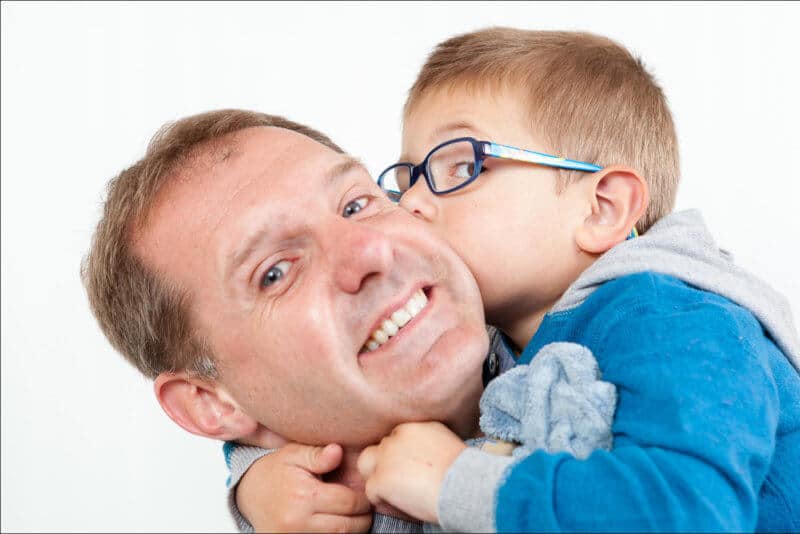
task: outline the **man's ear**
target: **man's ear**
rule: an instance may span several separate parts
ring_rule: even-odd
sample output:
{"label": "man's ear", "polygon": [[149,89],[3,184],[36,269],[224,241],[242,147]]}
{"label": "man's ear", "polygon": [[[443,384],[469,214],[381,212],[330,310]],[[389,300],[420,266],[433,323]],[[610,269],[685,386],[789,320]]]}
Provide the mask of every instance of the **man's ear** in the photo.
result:
{"label": "man's ear", "polygon": [[173,421],[189,432],[201,436],[222,440],[235,440],[255,435],[260,427],[258,422],[244,413],[233,398],[218,384],[184,372],[162,373],[155,379],[154,388],[157,399],[162,408]]}
{"label": "man's ear", "polygon": [[649,203],[649,190],[646,182],[636,170],[626,166],[615,165],[607,167],[595,173],[588,178],[590,212],[576,231],[576,243],[581,250],[591,254],[602,254],[617,244],[625,240],[644,213]]}

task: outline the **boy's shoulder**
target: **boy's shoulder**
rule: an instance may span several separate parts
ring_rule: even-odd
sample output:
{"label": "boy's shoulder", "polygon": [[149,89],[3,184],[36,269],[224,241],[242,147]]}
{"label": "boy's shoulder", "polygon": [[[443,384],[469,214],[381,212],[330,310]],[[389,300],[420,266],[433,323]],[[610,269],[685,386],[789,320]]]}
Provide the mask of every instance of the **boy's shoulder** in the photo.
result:
{"label": "boy's shoulder", "polygon": [[748,309],[719,294],[699,288],[677,277],[652,271],[642,271],[618,277],[598,285],[588,297],[577,307],[548,315],[521,358],[520,363],[528,363],[544,345],[558,341],[567,341],[583,345],[591,350],[606,375],[615,383],[626,383],[614,372],[646,373],[649,364],[662,370],[665,365],[685,370],[694,366],[711,366],[717,369],[738,369],[744,372],[778,366],[790,370],[789,362],[753,313]]}
{"label": "boy's shoulder", "polygon": [[[763,331],[758,321],[751,311],[716,293],[696,287],[676,277],[651,271],[645,271],[624,276],[601,284],[582,306],[589,315],[600,319],[594,323],[605,323],[609,328],[615,324],[624,323],[629,331],[639,330],[633,325],[639,324],[647,330],[660,323],[670,328],[683,327],[688,330],[722,331],[741,337],[763,337]],[[674,331],[674,335],[680,336],[682,331]]]}
{"label": "boy's shoulder", "polygon": [[593,299],[597,299],[599,304],[604,300],[619,305],[634,305],[651,307],[656,310],[680,303],[692,304],[703,303],[720,306],[742,308],[730,300],[715,292],[697,287],[679,277],[648,270],[622,276],[602,283],[592,295],[587,299],[587,304]]}
{"label": "boy's shoulder", "polygon": [[643,380],[650,387],[667,376],[683,381],[689,369],[702,369],[701,375],[734,372],[753,377],[776,366],[788,368],[789,363],[752,313],[747,309],[718,294],[698,288],[676,277],[648,271],[628,275],[606,282],[596,289],[565,323],[555,336],[587,346],[596,357],[606,379],[616,384],[633,384]]}

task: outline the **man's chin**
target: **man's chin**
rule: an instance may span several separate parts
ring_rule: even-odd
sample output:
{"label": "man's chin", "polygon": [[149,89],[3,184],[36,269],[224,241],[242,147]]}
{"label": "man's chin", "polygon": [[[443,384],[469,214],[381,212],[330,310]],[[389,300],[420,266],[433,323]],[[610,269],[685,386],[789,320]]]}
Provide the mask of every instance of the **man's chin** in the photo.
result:
{"label": "man's chin", "polygon": [[462,325],[445,332],[437,339],[423,359],[417,373],[414,388],[416,398],[426,399],[429,406],[436,407],[439,415],[461,410],[460,403],[469,402],[473,399],[476,404],[482,391],[482,368],[488,349],[488,338],[484,326]]}

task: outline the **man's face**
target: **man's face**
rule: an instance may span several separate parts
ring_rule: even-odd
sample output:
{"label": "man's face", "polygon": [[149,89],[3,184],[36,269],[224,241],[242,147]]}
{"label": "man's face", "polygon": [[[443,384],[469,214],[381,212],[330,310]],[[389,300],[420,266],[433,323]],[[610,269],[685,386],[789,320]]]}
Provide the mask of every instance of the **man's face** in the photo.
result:
{"label": "man's face", "polygon": [[[219,382],[248,414],[286,438],[308,443],[338,442],[350,446],[373,442],[401,421],[453,419],[466,406],[475,406],[481,390],[480,371],[487,347],[479,294],[474,279],[453,251],[404,210],[393,206],[358,163],[300,134],[280,128],[246,129],[227,137],[233,150],[219,161],[193,164],[176,176],[160,194],[143,233],[137,238],[137,249],[144,261],[189,291],[193,324],[207,337],[218,360]],[[421,291],[410,311],[414,317],[376,350],[364,349],[378,328],[390,332],[393,325],[383,323]]]}

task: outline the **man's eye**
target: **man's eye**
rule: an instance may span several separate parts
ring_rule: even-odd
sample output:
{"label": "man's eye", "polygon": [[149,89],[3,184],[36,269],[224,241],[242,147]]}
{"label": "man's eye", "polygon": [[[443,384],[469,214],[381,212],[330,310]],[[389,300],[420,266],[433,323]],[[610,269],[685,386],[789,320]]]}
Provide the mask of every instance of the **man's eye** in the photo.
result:
{"label": "man's eye", "polygon": [[277,263],[269,268],[264,274],[261,280],[261,287],[267,287],[271,286],[283,278],[287,274],[292,262],[284,260]]}
{"label": "man's eye", "polygon": [[342,214],[343,218],[348,218],[365,208],[368,202],[368,199],[365,195],[347,203],[344,208]]}

